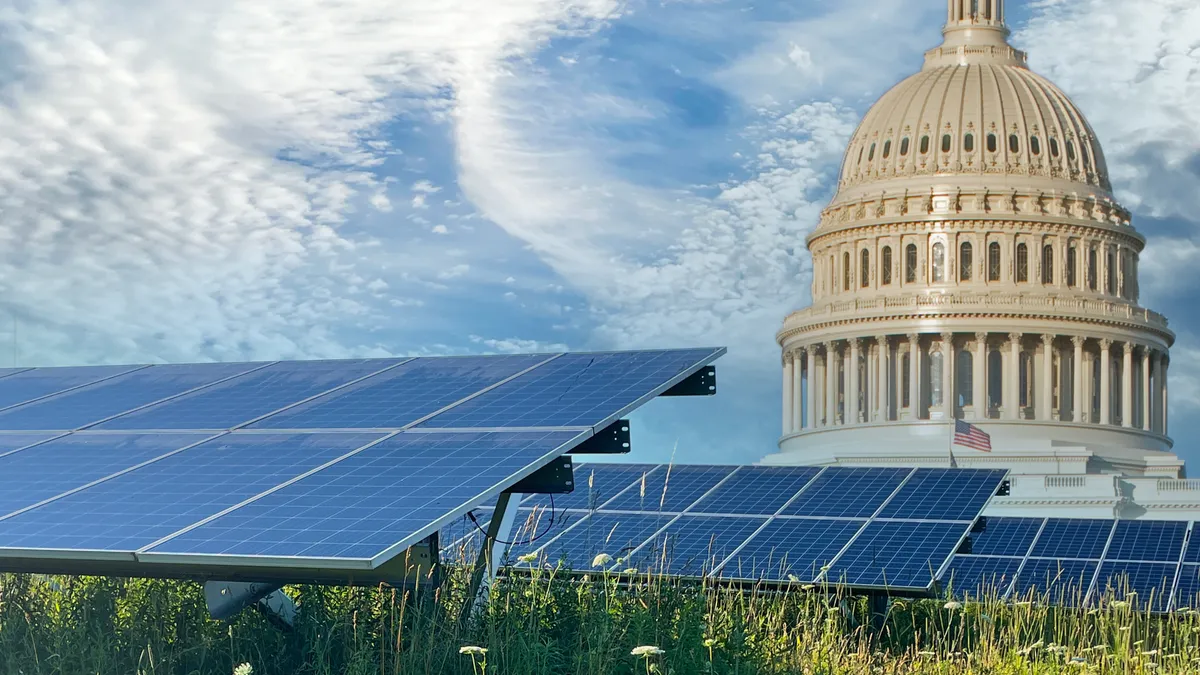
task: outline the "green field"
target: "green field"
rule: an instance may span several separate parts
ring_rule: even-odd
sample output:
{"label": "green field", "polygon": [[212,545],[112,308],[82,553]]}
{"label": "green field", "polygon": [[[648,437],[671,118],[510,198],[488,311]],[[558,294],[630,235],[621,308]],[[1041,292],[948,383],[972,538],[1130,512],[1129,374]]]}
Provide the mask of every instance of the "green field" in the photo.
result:
{"label": "green field", "polygon": [[171,581],[0,575],[0,674],[225,674],[307,674],[484,673],[534,675],[649,673],[995,673],[1200,673],[1200,615],[1186,608],[1162,617],[1137,610],[1137,603],[1102,603],[1100,609],[1064,610],[1037,601],[956,603],[930,600],[892,602],[881,629],[871,627],[865,602],[797,584],[781,590],[745,589],[687,583],[651,575],[569,577],[542,564],[517,563],[527,572],[500,579],[487,610],[461,629],[457,620],[466,575],[455,571],[438,590],[414,597],[392,588],[295,587],[287,589],[300,607],[294,631],[281,633],[254,610],[243,612],[232,624],[209,620],[199,584]]}

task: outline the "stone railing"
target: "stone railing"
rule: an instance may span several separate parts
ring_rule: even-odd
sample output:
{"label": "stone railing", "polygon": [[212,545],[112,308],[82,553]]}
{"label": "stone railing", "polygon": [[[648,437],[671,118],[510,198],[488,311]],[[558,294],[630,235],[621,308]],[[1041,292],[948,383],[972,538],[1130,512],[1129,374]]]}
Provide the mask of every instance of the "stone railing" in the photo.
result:
{"label": "stone railing", "polygon": [[1118,494],[1115,476],[1099,474],[1076,474],[1043,476],[1031,475],[1018,475],[1010,477],[1010,491],[1008,496],[993,498],[996,502],[1046,499],[1051,498],[1069,498],[1116,499]]}
{"label": "stone railing", "polygon": [[968,312],[974,310],[1008,312],[1034,312],[1048,314],[1067,314],[1091,318],[1106,318],[1127,320],[1164,330],[1169,326],[1166,317],[1154,311],[1128,303],[1076,297],[1043,296],[1017,292],[982,294],[906,295],[838,300],[792,313],[785,321],[784,330],[823,320],[878,315],[890,315],[927,311]]}
{"label": "stone railing", "polygon": [[1200,492],[1200,479],[1159,479],[1156,484],[1158,492]]}
{"label": "stone railing", "polygon": [[1050,475],[1045,477],[1045,488],[1081,488],[1087,486],[1087,477],[1083,475]]}
{"label": "stone railing", "polygon": [[926,64],[953,65],[964,57],[983,56],[991,60],[998,59],[1008,60],[1024,65],[1028,62],[1026,53],[1008,45],[958,45],[956,46],[939,46],[926,51],[924,58]]}

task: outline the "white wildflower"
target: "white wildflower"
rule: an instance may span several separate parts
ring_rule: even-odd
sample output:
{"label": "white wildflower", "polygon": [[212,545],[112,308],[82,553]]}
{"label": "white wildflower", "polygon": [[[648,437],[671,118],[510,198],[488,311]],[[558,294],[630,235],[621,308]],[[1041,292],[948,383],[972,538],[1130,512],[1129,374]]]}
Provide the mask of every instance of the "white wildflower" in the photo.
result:
{"label": "white wildflower", "polygon": [[649,658],[652,656],[657,656],[665,654],[665,651],[658,647],[646,645],[647,646],[640,646],[635,648],[631,651],[631,655],[643,658]]}
{"label": "white wildflower", "polygon": [[1128,607],[1129,603],[1126,601],[1118,600],[1110,603],[1110,606],[1114,609],[1120,609]]}
{"label": "white wildflower", "polygon": [[243,663],[234,668],[233,675],[252,675],[253,671],[251,664],[247,663]]}
{"label": "white wildflower", "polygon": [[517,561],[521,563],[531,563],[536,561],[538,557],[537,553],[528,553],[517,558]]}
{"label": "white wildflower", "polygon": [[598,567],[603,566],[609,564],[612,560],[611,556],[606,553],[600,553],[593,558],[592,565],[594,567]]}
{"label": "white wildflower", "polygon": [[712,638],[708,638],[704,640],[703,645],[707,648],[711,648],[716,645],[717,641]]}
{"label": "white wildflower", "polygon": [[962,603],[957,601],[949,601],[944,604],[943,608],[947,610],[957,610],[962,608]]}
{"label": "white wildflower", "polygon": [[480,656],[484,655],[488,652],[487,648],[476,646],[464,646],[459,648],[459,653],[463,655]]}

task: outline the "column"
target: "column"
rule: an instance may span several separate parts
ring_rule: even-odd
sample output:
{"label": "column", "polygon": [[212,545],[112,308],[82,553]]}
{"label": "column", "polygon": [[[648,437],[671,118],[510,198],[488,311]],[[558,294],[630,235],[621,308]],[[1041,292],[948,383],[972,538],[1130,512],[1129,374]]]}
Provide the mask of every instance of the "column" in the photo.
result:
{"label": "column", "polygon": [[1043,352],[1041,380],[1039,390],[1039,399],[1037,407],[1037,418],[1046,421],[1051,421],[1053,417],[1053,368],[1054,348],[1053,343],[1056,336],[1051,334],[1042,334]]}
{"label": "column", "polygon": [[792,352],[785,352],[783,355],[783,378],[782,387],[783,399],[782,422],[782,433],[786,435],[792,431],[792,404],[793,394],[792,385],[794,366],[794,358]]}
{"label": "column", "polygon": [[1162,356],[1162,364],[1161,368],[1162,378],[1162,383],[1161,387],[1162,391],[1162,433],[1164,436],[1169,435],[1169,408],[1168,385],[1168,375],[1169,361],[1164,353]]}
{"label": "column", "polygon": [[1074,348],[1074,352],[1072,364],[1073,386],[1073,396],[1072,421],[1078,423],[1083,421],[1083,405],[1085,398],[1083,387],[1084,355],[1083,349],[1085,338],[1081,336],[1072,336],[1072,341]]}
{"label": "column", "polygon": [[1129,428],[1133,427],[1133,351],[1135,346],[1127,341],[1123,346],[1122,381],[1122,427]]}
{"label": "column", "polygon": [[878,373],[877,378],[877,395],[878,399],[876,421],[887,421],[890,417],[890,393],[891,389],[888,383],[888,361],[890,354],[890,348],[888,337],[881,335],[876,338],[879,352],[877,362]]}
{"label": "column", "polygon": [[1083,289],[1087,288],[1087,252],[1089,244],[1085,240],[1079,239],[1076,245],[1076,289]]}
{"label": "column", "polygon": [[826,342],[826,375],[825,382],[826,386],[825,417],[827,427],[835,426],[837,422],[837,395],[838,369],[836,349],[833,342]]}
{"label": "column", "polygon": [[1100,389],[1100,418],[1099,423],[1106,425],[1111,424],[1111,352],[1112,340],[1107,338],[1100,341],[1101,349],[1101,365],[1100,372],[1101,376]]}
{"label": "column", "polygon": [[805,350],[806,354],[807,387],[806,408],[807,428],[812,429],[817,428],[816,407],[816,402],[818,397],[816,386],[817,382],[816,371],[816,345],[808,345]]}
{"label": "column", "polygon": [[856,424],[860,422],[859,412],[860,404],[859,390],[861,381],[859,364],[861,340],[857,337],[849,340],[850,347],[848,360],[845,372],[847,381],[845,386],[846,398],[844,423],[848,425]]}
{"label": "column", "polygon": [[920,407],[919,395],[920,389],[919,367],[920,361],[919,334],[908,334],[909,347],[910,351],[909,376],[910,418],[913,420],[919,419]]}
{"label": "column", "polygon": [[1020,399],[1018,389],[1020,382],[1019,374],[1022,333],[1009,333],[1010,360],[1005,369],[1005,382],[1003,391],[1005,402],[1005,418],[1011,420],[1020,419],[1019,409]]}
{"label": "column", "polygon": [[1151,389],[1151,350],[1150,346],[1142,346],[1142,383],[1141,387],[1142,401],[1141,426],[1144,431],[1151,431],[1151,422],[1152,418],[1151,403],[1153,396]]}
{"label": "column", "polygon": [[942,340],[941,347],[943,365],[942,372],[942,385],[943,397],[942,406],[946,419],[953,419],[955,414],[956,400],[954,393],[955,372],[953,337],[953,333],[944,333],[940,335]]}
{"label": "column", "polygon": [[877,372],[875,364],[876,350],[869,340],[864,339],[864,389],[862,398],[863,400],[861,414],[862,422],[869,423],[873,421],[875,414],[876,390],[877,386],[875,381]]}
{"label": "column", "polygon": [[976,333],[975,355],[973,360],[972,387],[972,399],[975,419],[986,419],[988,415],[987,388],[987,333]]}

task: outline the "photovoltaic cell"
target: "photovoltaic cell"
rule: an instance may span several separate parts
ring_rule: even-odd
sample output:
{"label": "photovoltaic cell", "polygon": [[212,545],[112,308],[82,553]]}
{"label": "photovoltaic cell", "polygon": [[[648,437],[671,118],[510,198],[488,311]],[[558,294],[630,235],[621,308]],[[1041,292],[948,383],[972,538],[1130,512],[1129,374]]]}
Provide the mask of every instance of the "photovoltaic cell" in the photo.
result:
{"label": "photovoltaic cell", "polygon": [[492,390],[422,423],[419,427],[434,428],[565,427],[598,425],[677,376],[713,357],[716,352],[710,349],[650,352],[566,354]]}
{"label": "photovoltaic cell", "polygon": [[488,491],[499,491],[511,477],[558,454],[557,450],[580,435],[573,431],[530,432],[402,433],[151,549],[151,553],[246,555],[320,558],[373,559],[405,539],[418,535],[425,527],[466,508]]}
{"label": "photovoltaic cell", "polygon": [[250,428],[273,429],[326,428],[399,428],[548,359],[550,355],[499,355],[417,359],[365,380],[256,422]]}
{"label": "photovoltaic cell", "polygon": [[1184,562],[1193,563],[1200,563],[1200,527],[1193,525],[1193,529],[1189,537],[1186,549],[1184,555]]}
{"label": "photovoltaic cell", "polygon": [[884,508],[878,517],[890,519],[904,519],[970,521],[976,518],[998,488],[1006,472],[996,470],[918,469]]}
{"label": "photovoltaic cell", "polygon": [[1128,601],[1138,608],[1148,608],[1154,611],[1161,611],[1166,609],[1174,583],[1177,564],[1167,563],[1156,563],[1116,562],[1106,561],[1101,564],[1096,586],[1095,600],[1103,599]]}
{"label": "photovoltaic cell", "polygon": [[1182,564],[1178,573],[1179,577],[1174,598],[1174,609],[1179,610],[1186,609],[1194,609],[1200,606],[1200,565],[1194,564]]}
{"label": "photovoltaic cell", "polygon": [[[555,566],[561,560],[566,569],[582,572],[594,571],[608,567],[614,567],[619,570],[625,567],[624,561],[617,563],[618,559],[625,558],[658,530],[669,523],[676,516],[665,514],[640,514],[626,513],[618,514],[597,512],[585,516],[570,529],[544,545],[540,551],[546,562]],[[608,554],[612,559],[610,563],[594,569],[591,564],[600,553]],[[513,557],[520,554],[523,548],[514,553]]]}
{"label": "photovoltaic cell", "polygon": [[0,522],[0,541],[7,548],[134,551],[379,438],[381,434],[234,434],[225,435]]}
{"label": "photovoltaic cell", "polygon": [[705,576],[723,561],[768,519],[760,517],[702,516],[685,514],[671,524],[632,556],[633,566],[656,573],[693,577]]}
{"label": "photovoltaic cell", "polygon": [[[640,482],[642,476],[651,472],[664,470],[657,465],[633,464],[575,463],[574,468],[575,490],[570,493],[553,495],[553,506],[556,510],[569,509],[592,509],[599,508],[618,493],[636,482]],[[551,504],[551,495],[535,494],[523,501],[521,506],[550,508]]]}
{"label": "photovoltaic cell", "polygon": [[76,434],[60,438],[0,458],[0,516],[4,516],[172,451],[204,440],[205,436],[192,434],[132,435],[119,434],[85,435]]}
{"label": "photovoltaic cell", "polygon": [[0,379],[0,409],[26,402],[75,387],[99,381],[105,378],[138,368],[138,366],[85,366],[74,367],[38,368],[16,373]]}
{"label": "photovoltaic cell", "polygon": [[138,370],[32,403],[0,412],[0,428],[19,430],[48,429],[74,430],[104,419],[258,367],[253,364],[235,364],[211,363],[187,365],[159,365]]}
{"label": "photovoltaic cell", "polygon": [[1096,519],[1075,519],[1049,518],[1031,553],[1033,557],[1060,558],[1100,559],[1114,524],[1114,520]]}
{"label": "photovoltaic cell", "polygon": [[964,555],[954,555],[950,565],[940,581],[943,591],[949,591],[954,597],[980,599],[1002,598],[1008,591],[1022,562],[1021,557],[1011,557]]}
{"label": "photovoltaic cell", "polygon": [[858,520],[786,519],[774,519],[760,532],[751,538],[741,550],[718,571],[720,577],[730,579],[756,580],[763,579],[783,581],[792,576],[803,582],[812,582],[821,574],[821,568],[829,564],[866,522]]}
{"label": "photovoltaic cell", "polygon": [[1041,559],[1029,558],[1019,573],[1010,598],[1021,600],[1044,600],[1056,604],[1075,606],[1081,605],[1091,585],[1097,566],[1095,561],[1059,559]]}
{"label": "photovoltaic cell", "polygon": [[374,359],[355,361],[313,361],[281,362],[183,396],[118,417],[93,427],[97,429],[125,430],[142,429],[148,430],[201,429],[219,430],[228,429],[385,368],[399,361]]}
{"label": "photovoltaic cell", "polygon": [[1137,520],[1135,521],[1117,521],[1110,546],[1105,556],[1105,560],[1148,561],[1178,563],[1183,544],[1187,523],[1177,521],[1155,521]]}
{"label": "photovoltaic cell", "polygon": [[0,433],[0,456],[25,447],[38,443],[60,434],[51,433],[35,434],[8,434]]}
{"label": "photovoltaic cell", "polygon": [[639,479],[635,485],[605,505],[606,510],[679,512],[687,508],[732,472],[735,466],[705,466],[693,465],[664,467],[646,477],[644,483]]}
{"label": "photovoltaic cell", "polygon": [[700,513],[770,515],[774,514],[820,471],[816,468],[806,467],[746,466],[740,468],[727,480],[691,507],[690,511]]}
{"label": "photovoltaic cell", "polygon": [[1014,556],[1025,557],[1043,522],[1042,518],[1008,518],[986,517],[980,519],[959,552],[980,555]]}
{"label": "photovoltaic cell", "polygon": [[831,467],[826,469],[783,511],[784,515],[822,516],[829,517],[870,517],[891,495],[912,470],[903,468],[877,468]]}
{"label": "photovoltaic cell", "polygon": [[967,524],[931,522],[876,522],[869,524],[830,568],[826,578],[834,584],[896,588],[925,589],[932,584],[942,566],[954,552],[962,536],[967,532]]}

